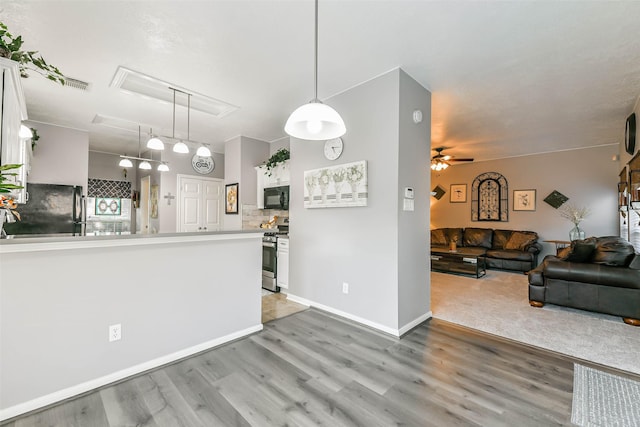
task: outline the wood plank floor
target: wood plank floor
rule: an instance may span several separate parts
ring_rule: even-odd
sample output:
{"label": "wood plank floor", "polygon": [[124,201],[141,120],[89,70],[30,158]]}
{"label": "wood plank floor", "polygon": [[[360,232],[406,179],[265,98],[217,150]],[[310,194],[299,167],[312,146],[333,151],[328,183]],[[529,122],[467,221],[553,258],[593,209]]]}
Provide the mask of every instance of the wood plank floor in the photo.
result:
{"label": "wood plank floor", "polygon": [[38,412],[9,422],[6,427],[57,426],[309,426],[539,426],[570,425],[573,378],[573,361],[561,356],[434,320],[426,322],[399,340],[315,309],[310,309],[265,324],[265,329],[253,335]]}

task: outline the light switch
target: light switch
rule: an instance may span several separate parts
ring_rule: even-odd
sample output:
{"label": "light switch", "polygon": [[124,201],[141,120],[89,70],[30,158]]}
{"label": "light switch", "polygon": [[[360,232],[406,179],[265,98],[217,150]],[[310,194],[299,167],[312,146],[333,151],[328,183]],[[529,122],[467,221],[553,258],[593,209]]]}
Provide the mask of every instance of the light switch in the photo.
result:
{"label": "light switch", "polygon": [[405,198],[404,201],[403,206],[403,210],[406,211],[414,211],[414,200],[412,199]]}

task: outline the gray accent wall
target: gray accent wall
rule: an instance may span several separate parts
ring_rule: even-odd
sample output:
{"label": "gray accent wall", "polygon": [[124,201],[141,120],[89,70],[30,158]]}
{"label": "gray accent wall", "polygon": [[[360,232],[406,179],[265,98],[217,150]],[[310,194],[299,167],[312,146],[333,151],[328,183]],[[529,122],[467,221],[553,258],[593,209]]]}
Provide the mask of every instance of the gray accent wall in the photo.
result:
{"label": "gray accent wall", "polygon": [[[182,242],[180,234],[167,237],[136,237],[111,246],[116,240],[100,242],[91,248],[81,240],[61,243],[68,249],[3,253],[0,259],[0,321],[2,336],[0,351],[0,411],[88,382],[120,372],[137,373],[126,370],[260,324],[260,267],[261,249],[259,236],[222,235],[220,240]],[[122,340],[108,342],[108,326],[122,324]],[[70,249],[77,243],[82,249]]]}
{"label": "gray accent wall", "polygon": [[[398,194],[397,200],[398,212],[398,273],[399,325],[403,326],[425,313],[430,306],[430,301],[428,248],[429,235],[428,231],[429,217],[429,190],[430,176],[428,167],[431,136],[431,93],[400,69],[399,141]],[[407,186],[414,189],[415,211],[403,211],[404,190]],[[421,110],[424,120],[417,125],[413,120],[414,110]]]}
{"label": "gray accent wall", "polygon": [[[431,188],[440,185],[447,192],[439,201],[431,196],[431,228],[448,227],[473,227],[537,231],[541,240],[568,240],[572,223],[561,217],[558,211],[542,200],[555,189],[569,198],[569,203],[590,208],[592,213],[581,225],[587,236],[597,236],[618,235],[617,186],[620,162],[611,160],[619,151],[618,144],[592,148],[558,152],[490,161],[458,164],[440,172],[431,172]],[[476,176],[486,172],[498,172],[507,179],[509,187],[509,222],[471,222],[471,185]],[[513,211],[513,190],[536,189],[536,211]],[[467,203],[449,203],[450,184],[467,184]],[[555,246],[549,243],[543,243],[544,249],[539,258],[539,262],[546,254],[555,254]]]}
{"label": "gray accent wall", "polygon": [[28,122],[27,126],[37,129],[40,138],[34,151],[31,163],[31,169],[26,182],[69,185],[82,185],[86,195],[88,176],[88,153],[89,141],[87,132],[78,130],[35,122]]}
{"label": "gray accent wall", "polygon": [[[430,128],[428,121],[415,130],[409,128],[405,120],[400,123],[399,114],[419,104],[428,118],[429,92],[407,81],[402,83],[403,91],[401,97],[400,80],[411,79],[397,69],[324,101],[340,113],[347,126],[342,157],[333,162],[325,159],[323,153],[324,141],[291,140],[290,263],[290,293],[297,296],[396,331],[406,319],[418,317],[416,306],[422,306],[421,314],[428,312],[430,287],[427,273],[426,234],[428,208],[423,195],[417,198],[415,212],[401,212],[401,187],[412,186],[417,190],[428,187],[428,175],[422,170],[399,173],[404,167],[411,168],[428,156]],[[351,208],[304,209],[303,204],[303,173],[307,170],[352,162],[366,159],[368,170],[368,206]],[[349,283],[349,294],[342,294],[342,282]],[[401,108],[401,99],[411,105]],[[406,310],[408,314],[399,316],[399,309]],[[415,296],[416,302],[406,302]]]}
{"label": "gray accent wall", "polygon": [[[200,174],[195,171],[192,166],[192,158],[196,151],[192,149],[189,154],[184,154],[174,153],[171,146],[168,145],[162,153],[162,160],[167,161],[170,171],[168,172],[159,172],[159,178],[160,182],[158,206],[159,210],[158,216],[160,232],[165,233],[177,232],[177,218],[178,202],[177,198],[178,174],[189,175],[198,178],[212,178],[223,179],[225,175],[225,155],[218,153],[212,153],[212,157],[215,165],[214,170],[208,174]],[[168,204],[168,200],[164,198],[169,193],[176,198],[171,200],[171,205]],[[157,158],[158,154],[154,154],[154,158]],[[152,164],[156,168],[157,164]]]}
{"label": "gray accent wall", "polygon": [[270,145],[270,149],[269,156],[273,155],[276,152],[282,148],[290,149],[290,137],[288,136],[271,142]]}
{"label": "gray accent wall", "polygon": [[239,183],[239,213],[231,215],[224,214],[224,230],[238,230],[243,228],[243,222],[242,205],[256,205],[257,199],[257,176],[255,167],[261,164],[269,158],[270,143],[263,141],[243,136],[239,136],[230,140],[225,143],[225,184]]}

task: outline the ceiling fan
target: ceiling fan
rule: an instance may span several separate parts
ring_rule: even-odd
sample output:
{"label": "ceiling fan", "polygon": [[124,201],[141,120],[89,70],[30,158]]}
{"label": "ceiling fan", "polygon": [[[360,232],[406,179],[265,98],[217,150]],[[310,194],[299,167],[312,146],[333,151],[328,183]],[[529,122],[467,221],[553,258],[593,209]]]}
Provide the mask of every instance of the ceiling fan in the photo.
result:
{"label": "ceiling fan", "polygon": [[443,170],[450,166],[450,162],[471,162],[475,160],[472,158],[455,158],[451,156],[442,154],[442,151],[446,149],[446,147],[440,147],[432,149],[438,153],[432,157],[431,162],[431,169],[437,171]]}

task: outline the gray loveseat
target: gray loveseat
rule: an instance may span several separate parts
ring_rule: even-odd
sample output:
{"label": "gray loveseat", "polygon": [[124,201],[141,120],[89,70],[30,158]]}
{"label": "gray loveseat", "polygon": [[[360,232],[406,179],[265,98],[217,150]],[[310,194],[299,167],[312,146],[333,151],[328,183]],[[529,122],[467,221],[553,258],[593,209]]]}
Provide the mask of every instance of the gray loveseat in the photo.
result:
{"label": "gray loveseat", "polygon": [[442,228],[431,230],[431,252],[448,252],[451,241],[455,241],[457,247],[463,247],[472,251],[476,254],[485,256],[487,268],[526,272],[536,267],[538,263],[538,256],[543,246],[537,242],[538,238],[537,233],[529,231],[507,230],[480,228]]}

